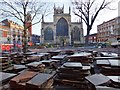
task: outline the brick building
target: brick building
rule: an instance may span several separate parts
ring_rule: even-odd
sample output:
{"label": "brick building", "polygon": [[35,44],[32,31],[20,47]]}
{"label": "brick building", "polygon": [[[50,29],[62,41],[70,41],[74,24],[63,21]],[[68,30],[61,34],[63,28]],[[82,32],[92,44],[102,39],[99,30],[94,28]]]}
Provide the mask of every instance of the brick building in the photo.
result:
{"label": "brick building", "polygon": [[90,34],[89,37],[89,43],[97,43],[97,33],[93,33],[95,34]]}
{"label": "brick building", "polygon": [[120,39],[120,25],[119,27],[120,23],[119,25],[120,21],[120,17],[117,17],[108,21],[104,22],[101,24],[97,26],[97,33],[98,33],[97,37],[97,41],[100,42],[106,42],[112,44],[110,43],[116,42],[119,37]]}
{"label": "brick building", "polygon": [[23,28],[22,26],[10,20],[6,19],[1,22],[2,23],[2,27],[7,27],[8,28],[6,32],[5,34],[4,32],[4,36],[6,36],[7,42],[4,43],[17,44],[22,44],[22,40]]}
{"label": "brick building", "polygon": [[0,23],[0,44],[7,42],[7,36],[9,29],[8,27],[3,25],[3,23]]}
{"label": "brick building", "polygon": [[[19,24],[14,22],[14,21],[6,19],[0,22],[0,39],[1,37],[0,42],[1,44],[5,43],[16,44],[22,44],[22,40],[23,34],[24,33],[23,30],[24,30],[23,26],[19,25]],[[32,26],[31,22],[30,18],[31,20],[31,15],[28,15],[27,18],[26,27],[28,27],[27,32],[27,40],[30,41],[31,41],[32,33]]]}

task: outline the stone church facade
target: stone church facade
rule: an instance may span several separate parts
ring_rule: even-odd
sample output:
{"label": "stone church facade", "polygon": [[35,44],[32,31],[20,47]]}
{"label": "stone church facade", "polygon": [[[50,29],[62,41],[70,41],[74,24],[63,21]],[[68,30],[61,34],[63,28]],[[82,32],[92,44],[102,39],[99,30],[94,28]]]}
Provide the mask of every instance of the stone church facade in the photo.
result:
{"label": "stone church facade", "polygon": [[57,9],[54,5],[54,9],[53,22],[45,22],[43,17],[42,16],[41,31],[41,43],[48,43],[52,44],[65,45],[72,45],[76,43],[77,44],[83,43],[84,42],[83,29],[82,23],[81,21],[77,22],[71,22],[71,12],[70,14],[71,10],[69,6],[69,13],[64,13],[64,6],[62,7],[57,7]]}

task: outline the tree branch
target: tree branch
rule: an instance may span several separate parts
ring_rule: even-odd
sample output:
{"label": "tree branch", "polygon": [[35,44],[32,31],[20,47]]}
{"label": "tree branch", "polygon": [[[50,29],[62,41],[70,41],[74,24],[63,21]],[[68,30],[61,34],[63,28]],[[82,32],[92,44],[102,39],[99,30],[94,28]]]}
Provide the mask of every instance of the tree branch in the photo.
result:
{"label": "tree branch", "polygon": [[[17,19],[21,20],[23,23],[22,17],[17,9],[14,8],[14,6],[12,6],[12,3],[10,4],[4,0],[3,0],[5,4],[7,4],[10,8],[13,9],[16,13],[11,13],[11,12],[9,12],[10,14],[14,15]],[[19,17],[16,14],[17,13],[19,15]],[[6,11],[4,10],[4,11]],[[8,11],[7,12],[8,12]]]}
{"label": "tree branch", "polygon": [[93,0],[90,4],[90,8],[91,8],[95,1],[96,0]]}
{"label": "tree branch", "polygon": [[83,20],[84,20],[84,21],[87,25],[87,21],[80,15],[74,12],[74,14],[78,16]]}
{"label": "tree branch", "polygon": [[[8,16],[16,17],[19,20],[23,22],[23,20],[16,15],[16,13],[13,13],[9,11],[6,11],[6,10],[0,9],[2,11],[4,12],[3,14]],[[7,14],[4,14],[4,13],[7,13]],[[7,15],[8,14],[8,15]]]}
{"label": "tree branch", "polygon": [[106,8],[106,6],[107,6],[112,2],[109,2],[105,3],[105,0],[103,0],[102,4],[101,5],[93,17],[91,21],[91,25],[89,26],[92,26],[98,14],[102,9]]}

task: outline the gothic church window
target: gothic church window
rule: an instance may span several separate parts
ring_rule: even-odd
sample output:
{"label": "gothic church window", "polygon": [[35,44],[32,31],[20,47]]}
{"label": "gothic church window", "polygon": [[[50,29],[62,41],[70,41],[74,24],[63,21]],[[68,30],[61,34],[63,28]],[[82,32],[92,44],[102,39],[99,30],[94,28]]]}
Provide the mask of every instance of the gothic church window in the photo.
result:
{"label": "gothic church window", "polygon": [[56,28],[56,35],[59,36],[68,36],[68,25],[67,21],[63,18],[60,18],[57,23]]}
{"label": "gothic church window", "polygon": [[76,25],[73,29],[72,33],[72,37],[71,35],[73,41],[80,41],[80,32],[78,27]]}
{"label": "gothic church window", "polygon": [[44,40],[54,40],[53,37],[53,30],[49,27],[47,27],[44,32]]}

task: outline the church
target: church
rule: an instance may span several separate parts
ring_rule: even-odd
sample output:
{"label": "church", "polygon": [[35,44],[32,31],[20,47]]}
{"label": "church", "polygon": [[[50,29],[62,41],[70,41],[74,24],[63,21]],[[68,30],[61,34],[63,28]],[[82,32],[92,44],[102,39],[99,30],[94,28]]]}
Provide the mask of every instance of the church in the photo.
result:
{"label": "church", "polygon": [[81,20],[77,22],[71,22],[71,10],[70,6],[68,9],[69,11],[68,13],[64,13],[64,6],[62,7],[56,7],[54,4],[54,9],[53,22],[45,22],[43,17],[42,16],[41,29],[41,43],[45,43],[54,44],[62,46],[64,46],[76,44],[84,43],[83,27],[82,20]]}

